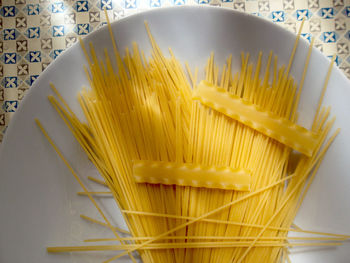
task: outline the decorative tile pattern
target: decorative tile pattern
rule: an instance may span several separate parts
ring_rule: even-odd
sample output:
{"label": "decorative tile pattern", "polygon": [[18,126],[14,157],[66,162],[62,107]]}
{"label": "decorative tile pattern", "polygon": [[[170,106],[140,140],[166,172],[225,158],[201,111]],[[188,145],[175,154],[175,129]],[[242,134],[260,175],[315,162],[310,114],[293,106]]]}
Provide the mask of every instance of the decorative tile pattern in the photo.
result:
{"label": "decorative tile pattern", "polygon": [[84,36],[105,24],[104,7],[108,10],[110,17],[116,20],[133,13],[149,9],[171,6],[186,5],[209,5],[226,7],[260,16],[270,20],[295,33],[302,19],[306,20],[303,35],[309,41],[315,36],[315,46],[328,57],[337,54],[336,62],[340,69],[350,78],[350,0],[80,0],[76,1],[66,0],[0,0],[0,142],[12,115],[16,110],[25,94],[43,70],[58,56],[67,48],[76,42],[79,36]]}

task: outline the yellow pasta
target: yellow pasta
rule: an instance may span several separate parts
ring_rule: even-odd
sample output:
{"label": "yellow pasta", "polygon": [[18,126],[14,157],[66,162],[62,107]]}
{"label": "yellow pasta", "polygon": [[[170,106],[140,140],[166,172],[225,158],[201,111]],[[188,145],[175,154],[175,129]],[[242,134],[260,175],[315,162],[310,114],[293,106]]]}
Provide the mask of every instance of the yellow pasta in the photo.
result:
{"label": "yellow pasta", "polygon": [[267,136],[272,138],[310,157],[312,154],[317,144],[318,138],[317,134],[313,133],[302,127],[297,125],[291,121],[282,118],[267,111],[264,111],[258,108],[253,104],[245,101],[240,98],[229,93],[222,89],[215,87],[209,83],[201,81],[195,91],[193,98],[199,100],[204,104],[244,124],[249,127],[262,133]]}
{"label": "yellow pasta", "polygon": [[133,165],[133,175],[136,182],[143,183],[173,185],[198,187],[213,188],[241,191],[249,191],[250,187],[250,172],[243,169],[233,169],[229,167],[221,167],[197,165],[189,164],[157,162],[141,161],[135,161]]}
{"label": "yellow pasta", "polygon": [[[330,108],[321,108],[324,90],[310,131],[297,125],[297,108],[311,53],[313,41],[307,55],[300,87],[289,73],[300,36],[300,29],[287,66],[278,67],[278,59],[271,51],[264,65],[264,54],[260,52],[255,66],[249,62],[250,54],[241,53],[241,70],[232,74],[232,60],[237,58],[236,54],[229,56],[221,71],[215,63],[214,54],[210,55],[205,70],[205,79],[197,83],[198,71],[192,73],[187,65],[187,73],[170,48],[168,57],[164,55],[155,41],[147,24],[146,29],[152,45],[152,55],[147,59],[135,44],[125,50],[125,58],[119,52],[107,17],[117,69],[113,67],[112,58],[107,52],[103,61],[97,57],[92,44],[88,48],[80,41],[89,65],[86,71],[91,88],[83,88],[77,98],[86,117],[86,123],[79,120],[52,84],[55,95],[48,97],[51,103],[98,170],[103,179],[88,177],[91,181],[108,187],[108,191],[88,191],[41,124],[37,122],[45,136],[85,190],[79,194],[88,196],[104,218],[104,222],[82,215],[83,219],[110,228],[116,237],[111,239],[91,237],[87,242],[115,241],[116,245],[57,247],[46,248],[51,253],[81,251],[121,251],[104,263],[110,262],[128,254],[134,260],[131,253],[137,250],[143,262],[216,262],[253,263],[257,262],[284,263],[289,260],[288,248],[296,246],[338,246],[350,236],[301,229],[293,225],[294,218],[328,149],[340,130],[329,136],[335,119],[329,119]],[[114,198],[122,213],[129,231],[118,229],[111,225],[95,202],[92,195],[107,195]],[[313,235],[303,238],[288,238],[289,231]],[[129,237],[120,237],[117,232],[130,233]],[[330,68],[325,86],[329,78]]]}

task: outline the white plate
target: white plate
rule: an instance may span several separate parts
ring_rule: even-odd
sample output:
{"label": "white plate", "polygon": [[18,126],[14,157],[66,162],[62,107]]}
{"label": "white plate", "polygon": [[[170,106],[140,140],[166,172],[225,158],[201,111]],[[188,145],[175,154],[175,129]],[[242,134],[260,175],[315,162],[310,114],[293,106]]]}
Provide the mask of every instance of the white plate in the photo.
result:
{"label": "white plate", "polygon": [[[87,85],[82,65],[86,63],[79,45],[74,45],[50,65],[39,78],[21,104],[8,129],[1,147],[0,160],[0,263],[19,263],[98,262],[116,253],[102,253],[50,255],[46,253],[45,247],[59,245],[78,245],[83,238],[107,236],[107,230],[84,221],[78,217],[81,213],[97,217],[97,213],[87,199],[74,194],[81,189],[35,125],[34,118],[39,118],[50,134],[77,171],[85,177],[96,172],[49,103],[47,97],[51,93],[48,82],[53,82],[74,110],[81,115],[76,99],[76,95],[83,85]],[[135,40],[143,50],[149,52],[150,47],[143,22],[147,20],[157,42],[164,51],[171,45],[176,56],[182,61],[188,60],[191,67],[198,66],[202,71],[210,52],[214,51],[218,62],[223,63],[225,58],[232,53],[234,57],[234,70],[238,69],[240,62],[239,55],[241,51],[250,51],[254,60],[261,49],[265,55],[272,49],[279,57],[280,63],[287,63],[296,36],[278,26],[257,17],[224,9],[195,7],[183,7],[161,9],[142,13],[125,18],[113,24],[113,30],[121,50]],[[350,115],[350,83],[338,69],[334,68],[325,100],[325,105],[332,105],[332,114],[337,116],[336,126],[342,128],[342,132],[329,151],[302,207],[296,221],[302,228],[329,232],[350,233],[350,163],[347,158],[350,154],[350,127],[348,119]],[[307,125],[311,122],[329,62],[318,50],[313,51],[300,107],[300,122]],[[311,250],[307,252],[292,254],[293,262],[331,262],[344,263],[349,262],[350,244],[334,249]],[[105,46],[111,51],[111,43],[106,26],[86,37],[84,41],[93,43],[101,56]],[[298,48],[292,72],[296,79],[300,79],[307,48],[307,42],[302,40]],[[115,224],[120,226],[124,225],[119,215],[113,215]],[[103,202],[104,206],[117,210],[112,203]],[[126,257],[123,262],[129,262]]]}

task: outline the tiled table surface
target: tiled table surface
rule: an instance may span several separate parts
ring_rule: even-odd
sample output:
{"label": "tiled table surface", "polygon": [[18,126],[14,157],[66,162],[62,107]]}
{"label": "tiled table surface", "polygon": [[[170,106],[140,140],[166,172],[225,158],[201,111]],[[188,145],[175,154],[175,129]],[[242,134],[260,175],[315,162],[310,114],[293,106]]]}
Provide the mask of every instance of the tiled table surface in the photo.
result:
{"label": "tiled table surface", "polygon": [[350,79],[350,58],[349,54],[350,34],[350,0],[212,0],[91,0],[69,1],[27,0],[0,0],[0,142],[10,120],[34,81],[49,64],[67,48],[77,41],[78,36],[83,36],[105,24],[104,6],[108,11],[109,16],[114,20],[144,10],[179,5],[212,5],[230,8],[264,17],[294,32],[303,18],[307,19],[303,31],[303,36],[308,39],[315,37],[315,44],[327,57],[337,53],[336,63]]}

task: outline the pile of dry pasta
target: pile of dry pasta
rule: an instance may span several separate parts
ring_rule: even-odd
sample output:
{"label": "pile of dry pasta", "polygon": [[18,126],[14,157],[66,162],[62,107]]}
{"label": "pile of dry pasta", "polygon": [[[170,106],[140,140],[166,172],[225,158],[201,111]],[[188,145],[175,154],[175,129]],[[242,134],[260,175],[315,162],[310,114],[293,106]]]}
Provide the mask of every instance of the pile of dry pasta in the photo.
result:
{"label": "pile of dry pasta", "polygon": [[[309,130],[297,125],[297,108],[312,49],[312,42],[309,49],[301,82],[297,84],[289,73],[300,36],[299,32],[288,66],[278,67],[277,57],[270,53],[264,66],[261,52],[255,66],[249,62],[249,54],[241,54],[242,65],[240,72],[231,74],[231,56],[221,70],[215,63],[213,53],[209,57],[205,70],[205,80],[197,80],[197,70],[184,69],[169,48],[170,57],[164,56],[154,40],[146,23],[146,27],[153,49],[151,58],[146,58],[135,43],[123,58],[117,50],[110,23],[108,24],[113,44],[117,68],[113,68],[111,58],[107,53],[103,61],[96,56],[93,46],[88,49],[81,43],[88,61],[87,75],[91,88],[82,90],[78,97],[87,122],[83,122],[78,119],[53,86],[56,96],[49,96],[50,101],[101,174],[103,180],[91,179],[106,186],[120,208],[130,232],[121,238],[121,230],[112,225],[94,199],[98,192],[89,192],[47,133],[40,122],[36,120],[39,127],[78,181],[106,222],[100,222],[85,216],[88,220],[108,226],[115,236],[116,245],[101,245],[69,247],[49,247],[48,252],[55,252],[120,250],[108,263],[127,254],[136,262],[132,252],[137,251],[144,262],[289,262],[289,248],[299,246],[336,246],[349,237],[344,235],[307,231],[293,225],[293,220],[309,188],[326,151],[339,131],[329,134],[335,119],[329,119],[330,108],[321,107],[324,94],[334,59],[330,67],[312,126]],[[290,231],[303,233],[304,237],[288,237]],[[100,238],[86,241],[95,242],[112,240]]]}

